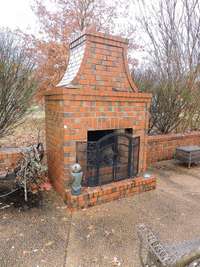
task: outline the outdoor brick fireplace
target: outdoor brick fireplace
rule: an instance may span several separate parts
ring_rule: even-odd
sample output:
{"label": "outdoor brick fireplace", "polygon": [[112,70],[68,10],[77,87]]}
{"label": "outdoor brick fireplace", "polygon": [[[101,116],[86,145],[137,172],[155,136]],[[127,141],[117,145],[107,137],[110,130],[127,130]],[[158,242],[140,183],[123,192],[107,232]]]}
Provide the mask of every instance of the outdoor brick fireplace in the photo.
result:
{"label": "outdoor brick fireplace", "polygon": [[[148,126],[148,112],[151,99],[151,94],[139,93],[137,88],[133,82],[129,73],[127,61],[127,49],[128,41],[122,38],[95,32],[95,33],[86,32],[75,38],[70,45],[70,56],[67,69],[63,78],[56,88],[47,92],[45,97],[46,117],[46,135],[49,176],[57,191],[62,195],[70,209],[79,209],[140,192],[155,189],[155,178],[151,177],[147,179],[143,178],[142,174],[146,169],[147,138],[146,133]],[[71,195],[70,185],[71,181],[70,166],[76,162],[80,163],[84,173],[82,195],[76,196]]]}

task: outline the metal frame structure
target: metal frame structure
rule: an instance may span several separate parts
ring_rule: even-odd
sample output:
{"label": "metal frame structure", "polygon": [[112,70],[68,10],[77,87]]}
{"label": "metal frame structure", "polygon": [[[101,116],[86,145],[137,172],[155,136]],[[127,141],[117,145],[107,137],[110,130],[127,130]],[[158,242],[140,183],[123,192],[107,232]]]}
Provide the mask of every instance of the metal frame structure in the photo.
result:
{"label": "metal frame structure", "polygon": [[[84,185],[92,187],[105,184],[110,182],[117,181],[134,177],[138,174],[139,152],[140,138],[124,133],[112,133],[108,134],[97,141],[87,142],[84,150],[77,149],[77,162],[84,166],[83,167],[85,174],[86,178],[84,181]],[[81,162],[80,158],[85,158]]]}
{"label": "metal frame structure", "polygon": [[188,168],[190,168],[192,163],[199,163],[200,161],[200,146],[180,146],[182,147],[177,147],[176,150],[175,155],[175,159],[187,164],[188,164]]}
{"label": "metal frame structure", "polygon": [[161,242],[160,238],[152,231],[150,227],[143,224],[139,224],[136,228],[140,242],[139,251],[140,262],[142,267],[200,267],[200,239],[191,240],[187,241],[184,241],[180,243],[171,245],[167,245]]}
{"label": "metal frame structure", "polygon": [[18,160],[17,165],[14,170],[15,171],[9,172],[7,173],[5,177],[1,177],[0,182],[4,182],[5,185],[6,181],[9,183],[12,181],[12,188],[10,188],[8,192],[4,192],[3,194],[0,194],[0,198],[3,198],[8,196],[13,193],[22,188],[24,191],[24,195],[25,201],[28,201],[28,190],[30,190],[30,185],[33,184],[38,184],[37,179],[39,177],[37,177],[39,173],[44,172],[42,162],[42,160],[44,156],[44,147],[42,143],[38,143],[38,144],[28,147],[23,151],[21,153],[21,158]]}

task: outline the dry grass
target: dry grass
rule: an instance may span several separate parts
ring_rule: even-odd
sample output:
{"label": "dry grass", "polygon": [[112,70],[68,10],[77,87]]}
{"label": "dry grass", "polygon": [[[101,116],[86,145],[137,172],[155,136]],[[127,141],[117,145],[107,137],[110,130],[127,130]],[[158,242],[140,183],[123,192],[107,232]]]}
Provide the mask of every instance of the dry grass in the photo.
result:
{"label": "dry grass", "polygon": [[27,116],[22,124],[16,128],[12,135],[7,136],[1,139],[0,142],[0,147],[16,147],[27,146],[35,143],[38,142],[38,134],[39,136],[39,141],[45,143],[45,119],[44,112],[42,111],[35,111],[33,112]]}

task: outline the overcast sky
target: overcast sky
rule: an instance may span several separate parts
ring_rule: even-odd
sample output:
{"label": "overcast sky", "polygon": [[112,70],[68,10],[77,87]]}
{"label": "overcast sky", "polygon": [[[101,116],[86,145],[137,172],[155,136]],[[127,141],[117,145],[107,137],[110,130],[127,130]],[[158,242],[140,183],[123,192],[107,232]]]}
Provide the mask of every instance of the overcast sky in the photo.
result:
{"label": "overcast sky", "polygon": [[[16,29],[17,27],[25,31],[28,30],[35,32],[38,30],[37,20],[34,14],[31,9],[31,3],[33,3],[33,0],[0,0],[0,26],[8,27],[12,29]],[[130,10],[132,10],[132,5],[130,5]],[[113,0],[109,0],[107,1],[111,1]],[[135,10],[132,11],[135,12]]]}
{"label": "overcast sky", "polygon": [[[8,27],[14,30],[14,29],[19,28],[22,30],[26,32],[32,33],[37,35],[39,30],[39,26],[37,22],[37,19],[31,9],[31,3],[33,3],[33,0],[0,0],[0,27]],[[144,56],[142,55],[144,54],[139,51],[135,51],[134,56],[136,58],[140,60]],[[133,9],[133,13],[137,10]],[[113,0],[109,0],[107,1],[111,1]]]}
{"label": "overcast sky", "polygon": [[7,27],[8,27],[12,29],[16,29],[17,27],[23,30],[28,30],[34,32],[35,32],[37,28],[36,19],[32,11],[31,10],[30,5],[31,1],[29,0],[0,0],[0,26]]}

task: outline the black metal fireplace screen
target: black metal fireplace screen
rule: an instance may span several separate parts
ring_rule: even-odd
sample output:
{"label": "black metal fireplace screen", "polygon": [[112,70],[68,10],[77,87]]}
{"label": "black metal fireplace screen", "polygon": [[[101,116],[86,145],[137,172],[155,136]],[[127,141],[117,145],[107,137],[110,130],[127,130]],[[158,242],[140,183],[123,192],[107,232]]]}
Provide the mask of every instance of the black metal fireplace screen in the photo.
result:
{"label": "black metal fireplace screen", "polygon": [[77,142],[77,162],[81,164],[84,172],[84,176],[83,185],[91,187],[94,186],[106,184],[115,181],[117,181],[137,176],[138,171],[139,153],[139,147],[140,141],[139,137],[134,137],[131,135],[124,133],[112,133],[108,134],[97,141],[81,142]]}

